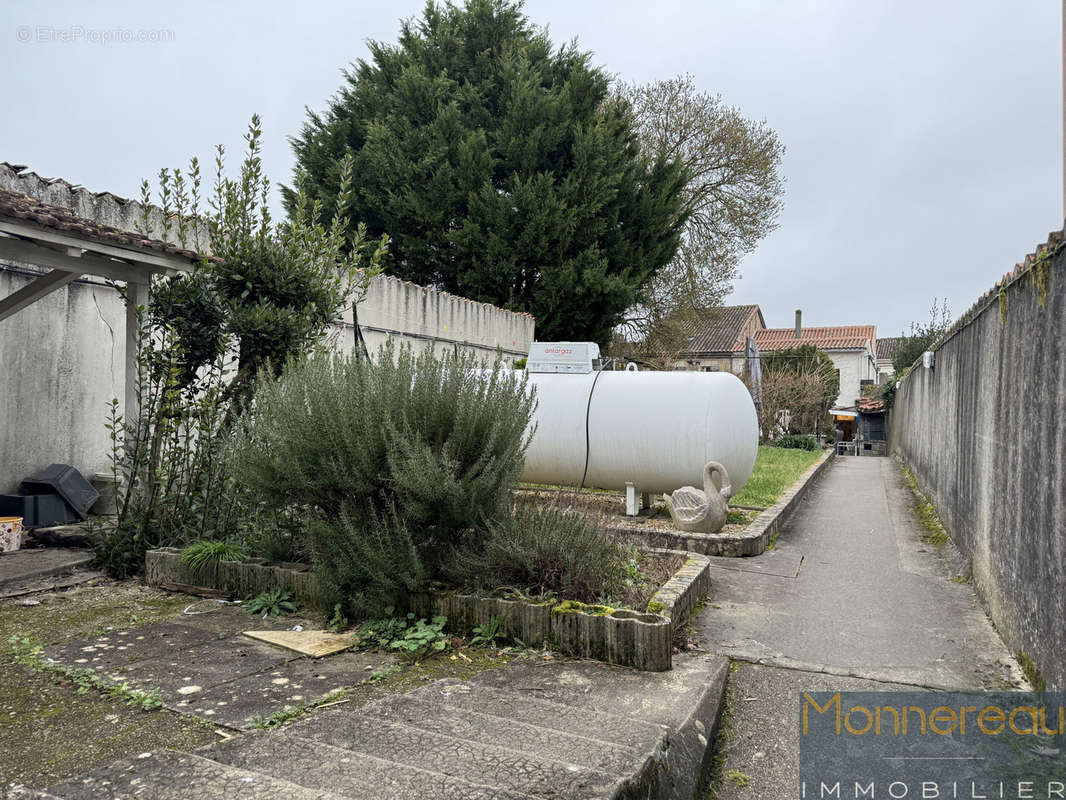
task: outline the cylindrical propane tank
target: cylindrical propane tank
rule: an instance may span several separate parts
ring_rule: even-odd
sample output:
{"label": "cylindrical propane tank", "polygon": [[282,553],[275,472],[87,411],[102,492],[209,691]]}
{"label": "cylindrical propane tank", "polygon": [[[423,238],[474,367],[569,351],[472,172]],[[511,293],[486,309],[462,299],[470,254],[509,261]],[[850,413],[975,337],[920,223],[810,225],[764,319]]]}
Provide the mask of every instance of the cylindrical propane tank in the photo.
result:
{"label": "cylindrical propane tank", "polygon": [[526,455],[523,480],[530,482],[587,486],[618,490],[631,482],[639,492],[672,492],[685,484],[702,488],[704,465],[714,460],[726,467],[734,492],[738,491],[751,476],[757,452],[758,428],[755,407],[747,387],[731,373],[667,371],[603,371],[584,374],[529,373],[527,382],[536,389],[535,433]]}

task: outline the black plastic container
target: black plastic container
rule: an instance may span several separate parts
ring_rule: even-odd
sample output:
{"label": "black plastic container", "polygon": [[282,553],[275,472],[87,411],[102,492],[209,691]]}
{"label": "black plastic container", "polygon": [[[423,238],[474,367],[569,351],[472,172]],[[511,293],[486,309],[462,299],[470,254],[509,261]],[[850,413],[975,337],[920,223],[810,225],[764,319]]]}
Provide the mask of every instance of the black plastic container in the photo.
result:
{"label": "black plastic container", "polygon": [[77,515],[81,519],[86,519],[89,510],[99,497],[99,493],[92,485],[75,467],[65,464],[52,464],[37,474],[22,481],[19,487],[19,494],[33,496],[44,496],[57,493]]}
{"label": "black plastic container", "polygon": [[67,524],[79,521],[79,516],[61,496],[53,493],[34,495],[0,495],[0,516],[15,516],[23,518],[23,527],[27,529]]}

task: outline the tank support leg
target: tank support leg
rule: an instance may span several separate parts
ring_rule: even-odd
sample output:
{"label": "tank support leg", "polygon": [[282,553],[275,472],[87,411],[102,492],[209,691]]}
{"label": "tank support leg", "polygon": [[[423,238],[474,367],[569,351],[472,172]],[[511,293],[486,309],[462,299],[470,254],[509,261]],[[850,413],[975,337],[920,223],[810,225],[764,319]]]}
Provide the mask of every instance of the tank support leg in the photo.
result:
{"label": "tank support leg", "polygon": [[641,492],[641,509],[649,509],[652,507],[651,496],[650,492]]}
{"label": "tank support leg", "polygon": [[629,516],[635,516],[639,513],[640,507],[637,492],[633,483],[628,481],[626,484],[626,514]]}

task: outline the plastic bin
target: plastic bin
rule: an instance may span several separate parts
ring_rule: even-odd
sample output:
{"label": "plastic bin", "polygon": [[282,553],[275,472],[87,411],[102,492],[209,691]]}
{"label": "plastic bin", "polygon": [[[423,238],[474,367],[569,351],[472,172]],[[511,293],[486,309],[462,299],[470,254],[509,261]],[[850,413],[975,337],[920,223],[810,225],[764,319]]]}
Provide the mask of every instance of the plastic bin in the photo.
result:
{"label": "plastic bin", "polygon": [[21,547],[23,518],[16,516],[0,516],[0,553],[5,552],[9,552],[17,550]]}

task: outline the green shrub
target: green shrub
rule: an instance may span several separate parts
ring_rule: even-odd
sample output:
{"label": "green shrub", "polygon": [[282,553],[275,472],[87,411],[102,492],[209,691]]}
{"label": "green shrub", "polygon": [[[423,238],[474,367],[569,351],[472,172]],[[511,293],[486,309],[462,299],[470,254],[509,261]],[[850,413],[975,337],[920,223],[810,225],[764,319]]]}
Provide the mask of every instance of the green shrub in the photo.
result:
{"label": "green shrub", "polygon": [[267,510],[288,510],[301,519],[320,578],[325,609],[340,603],[344,613],[357,618],[391,605],[402,606],[406,595],[440,573],[441,560],[466,530],[480,526],[500,513],[512,484],[520,474],[534,402],[521,373],[510,370],[482,370],[473,356],[420,354],[386,344],[375,360],[322,354],[288,366],[279,379],[267,374],[256,387],[254,413],[244,417],[236,428],[232,453],[235,479]]}
{"label": "green shrub", "polygon": [[815,451],[820,448],[814,436],[789,434],[781,437],[769,443],[770,446],[782,448]]}
{"label": "green shrub", "polygon": [[519,503],[511,513],[490,523],[485,537],[470,536],[455,552],[449,562],[448,573],[453,580],[475,590],[490,590],[505,585],[536,595],[557,595],[571,600],[594,602],[622,591],[629,573],[630,553],[627,548],[604,532],[592,519],[557,505],[541,506],[531,503]]}
{"label": "green shrub", "polygon": [[[267,206],[270,182],[262,172],[260,121],[254,115],[246,137],[247,151],[236,176],[227,178],[221,145],[217,151],[213,199],[201,206],[201,172],[195,157],[188,168],[160,171],[159,190],[162,229],[153,231],[149,182],[142,182],[142,215],[138,233],[170,240],[217,257],[194,265],[190,273],[152,277],[148,305],[134,308],[139,324],[135,389],[138,408],[120,411],[117,398],[111,404],[108,424],[118,506],[116,524],[97,546],[97,560],[113,577],[124,578],[144,571],[146,550],[163,546],[181,546],[199,538],[232,539],[257,527],[259,507],[245,503],[242,488],[231,480],[222,457],[234,418],[252,401],[251,388],[260,369],[276,368],[317,348],[343,310],[362,297],[384,254],[387,237],[372,247],[345,214],[352,194],[353,164],[349,157],[340,166],[340,190],[331,223],[305,191],[298,191],[288,220],[275,224]],[[138,298],[124,294],[128,305]]]}

